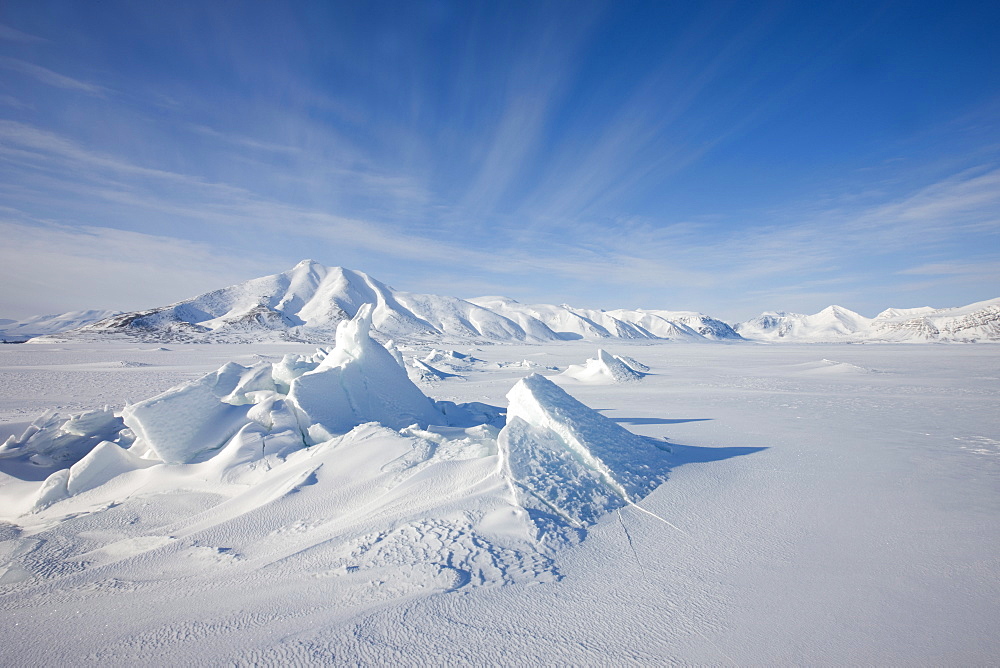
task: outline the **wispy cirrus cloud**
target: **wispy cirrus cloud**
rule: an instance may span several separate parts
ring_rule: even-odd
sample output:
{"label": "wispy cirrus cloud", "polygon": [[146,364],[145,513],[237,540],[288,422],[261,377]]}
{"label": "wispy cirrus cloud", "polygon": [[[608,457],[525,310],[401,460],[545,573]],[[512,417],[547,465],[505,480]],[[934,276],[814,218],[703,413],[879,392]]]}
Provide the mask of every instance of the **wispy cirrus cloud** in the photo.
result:
{"label": "wispy cirrus cloud", "polygon": [[595,28],[600,13],[595,6],[581,3],[580,8],[569,20],[554,23],[526,46],[507,70],[501,86],[499,103],[488,124],[478,130],[489,137],[483,157],[458,206],[468,217],[494,211],[538,159],[548,126],[565,99],[578,74],[578,63],[584,44]]}
{"label": "wispy cirrus cloud", "polygon": [[102,97],[108,92],[106,88],[98,85],[78,80],[33,63],[18,59],[6,57],[0,57],[0,67],[31,77],[38,81],[51,86],[68,90],[81,92],[91,95]]}
{"label": "wispy cirrus cloud", "polygon": [[[223,183],[209,182],[201,177],[142,166],[120,158],[89,150],[77,143],[55,134],[21,123],[0,120],[0,159],[21,167],[20,183],[0,187],[7,199],[27,201],[31,206],[62,200],[66,207],[102,210],[100,203],[121,207],[136,217],[160,214],[173,221],[175,233],[181,220],[192,221],[228,230],[253,230],[254,234],[243,248],[254,245],[257,239],[275,237],[320,240],[341,252],[351,249],[385,257],[415,259],[422,263],[443,262],[488,263],[496,265],[496,256],[487,251],[412,234],[401,226],[329,212],[264,197],[253,191]],[[239,252],[240,244],[234,244],[233,252]],[[82,205],[96,200],[98,205]]]}
{"label": "wispy cirrus cloud", "polygon": [[240,147],[272,153],[300,155],[305,151],[302,147],[264,141],[243,135],[223,132],[207,126],[193,123],[190,127],[194,132]]}
{"label": "wispy cirrus cloud", "polygon": [[[924,264],[897,272],[899,276],[914,279],[899,284],[897,289],[913,293],[923,293],[944,288],[963,286],[968,289],[984,286],[1000,286],[1000,256],[990,261],[952,262],[943,262]],[[986,298],[991,298],[1000,292],[997,288],[992,294],[988,294]]]}
{"label": "wispy cirrus cloud", "polygon": [[[582,280],[595,277],[632,288],[638,298],[654,304],[657,291],[683,303],[678,304],[736,318],[752,314],[744,309],[778,308],[814,312],[830,301],[849,302],[843,305],[875,312],[885,308],[886,275],[909,258],[921,264],[898,271],[896,275],[921,275],[929,279],[913,285],[897,285],[900,291],[939,288],[945,283],[989,284],[997,280],[1000,242],[1000,169],[980,168],[961,171],[908,191],[859,202],[849,193],[820,205],[776,213],[772,220],[733,227],[718,221],[661,225],[619,221],[615,235],[599,224],[577,226],[571,243],[559,244],[557,235],[549,236],[550,248],[563,248],[552,265],[556,272]],[[926,262],[945,247],[968,246],[966,252],[988,258],[961,263]]]}
{"label": "wispy cirrus cloud", "polygon": [[840,213],[854,217],[846,228],[851,236],[857,235],[895,246],[933,243],[942,238],[971,233],[1000,233],[1000,168],[989,166],[977,166],[943,178],[895,200],[872,206],[860,211]]}
{"label": "wispy cirrus cloud", "polygon": [[0,39],[8,41],[28,44],[35,43],[42,43],[48,41],[43,38],[20,31],[4,24],[0,24]]}
{"label": "wispy cirrus cloud", "polygon": [[[69,139],[19,123],[0,122],[0,136],[6,140],[0,150],[0,158],[34,170],[34,176],[17,185],[4,185],[5,199],[27,201],[31,206],[50,204],[62,195],[64,206],[75,208],[78,215],[91,208],[99,212],[112,205],[123,208],[141,219],[157,213],[174,222],[172,230],[179,235],[178,221],[187,220],[227,230],[247,232],[248,245],[217,249],[218,254],[232,257],[262,247],[261,240],[278,237],[318,241],[341,257],[364,256],[377,266],[387,258],[427,266],[448,267],[448,272],[485,272],[506,277],[508,286],[544,273],[571,281],[591,279],[596,271],[616,285],[633,283],[637,272],[678,281],[682,274],[653,260],[606,253],[565,243],[524,251],[462,243],[461,239],[437,238],[411,233],[406,227],[314,209],[267,198],[232,185],[208,182],[198,177],[136,165],[128,161],[89,150]],[[193,268],[206,257],[207,244],[188,243],[182,238],[138,233],[130,237],[121,230],[87,224],[79,234],[71,227],[44,223],[30,244],[24,231],[11,237],[15,246],[30,248],[29,253],[58,256],[55,264],[64,262],[64,254],[76,247],[83,249],[100,247],[93,239],[127,239],[156,248],[172,239],[177,245],[163,257],[192,250],[192,262],[170,262],[175,270],[192,271],[197,277],[206,274]],[[36,241],[45,236],[68,239],[48,249]],[[107,246],[110,252],[130,253],[121,242],[118,247]],[[82,286],[88,281],[75,273],[71,278]],[[283,260],[275,258],[275,270],[284,269]],[[102,280],[96,280],[94,289],[104,289]],[[418,280],[409,288],[421,289]],[[98,204],[84,205],[80,203],[97,200]],[[143,258],[156,253],[144,252]],[[85,252],[96,257],[99,252]]]}
{"label": "wispy cirrus cloud", "polygon": [[11,217],[19,212],[0,211],[0,233],[6,242],[0,246],[0,282],[5,286],[4,313],[18,318],[39,314],[40,310],[50,312],[68,311],[87,304],[91,307],[124,310],[147,308],[173,302],[216,288],[272,272],[273,265],[265,259],[245,254],[228,254],[211,245],[165,236],[89,226],[77,227],[41,221],[27,223]]}
{"label": "wispy cirrus cloud", "polygon": [[[281,270],[298,258],[268,256],[269,239],[300,240],[307,253],[327,263],[349,264],[412,290],[430,290],[442,284],[441,275],[465,275],[464,286],[506,286],[505,292],[525,300],[570,301],[586,306],[620,307],[626,294],[630,306],[666,306],[726,313],[716,295],[727,286],[740,286],[740,298],[729,297],[729,313],[741,305],[789,308],[836,295],[863,295],[866,275],[858,263],[877,263],[884,254],[905,252],[921,258],[938,243],[970,234],[996,234],[999,169],[982,168],[966,170],[896,196],[860,203],[851,196],[799,211],[784,211],[776,221],[729,228],[722,221],[706,220],[671,223],[641,219],[620,219],[610,235],[606,223],[579,221],[567,235],[561,227],[527,226],[505,232],[484,245],[481,236],[461,237],[421,227],[264,196],[260,192],[175,171],[154,168],[88,148],[66,137],[23,123],[0,121],[0,159],[18,167],[19,182],[1,186],[7,200],[42,205],[60,201],[77,212],[121,210],[144,220],[157,215],[172,222],[170,234],[129,234],[93,223],[76,228],[22,220],[20,225],[42,225],[43,234],[72,240],[58,245],[69,254],[74,246],[97,248],[93,240],[114,239],[120,252],[127,253],[126,239],[138,247],[165,245],[164,257],[190,252],[192,263],[172,262],[172,266],[192,273],[204,287],[214,275],[218,284],[234,272],[217,273],[196,267],[211,251],[226,258],[222,266],[236,267],[242,254],[259,258],[251,264],[264,272]],[[188,240],[180,220],[211,227],[248,240],[222,246]],[[426,278],[400,283],[398,268],[427,266]],[[927,262],[909,273],[941,278],[947,268]],[[961,272],[964,277],[981,276],[986,264]],[[578,296],[582,286],[590,286],[583,304]],[[33,246],[39,255],[49,254],[40,243]],[[93,270],[97,260],[81,263]],[[549,279],[540,287],[537,276]],[[71,278],[86,283],[82,274]]]}
{"label": "wispy cirrus cloud", "polygon": [[28,109],[32,106],[11,95],[0,94],[0,105],[16,109]]}
{"label": "wispy cirrus cloud", "polygon": [[933,276],[962,276],[982,274],[984,272],[1000,273],[1000,260],[992,262],[969,262],[963,263],[955,262],[929,263],[905,269],[896,273],[902,275]]}

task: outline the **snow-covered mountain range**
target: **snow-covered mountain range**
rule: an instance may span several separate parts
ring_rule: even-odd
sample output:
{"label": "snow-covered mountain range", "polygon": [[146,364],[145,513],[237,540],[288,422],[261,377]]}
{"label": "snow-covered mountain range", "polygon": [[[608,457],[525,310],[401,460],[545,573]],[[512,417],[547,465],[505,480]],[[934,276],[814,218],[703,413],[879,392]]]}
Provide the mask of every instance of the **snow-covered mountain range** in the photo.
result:
{"label": "snow-covered mountain range", "polygon": [[1000,297],[960,307],[939,309],[928,307],[904,309],[889,308],[871,319],[839,306],[831,306],[813,315],[778,312],[766,312],[756,318],[735,325],[734,329],[744,338],[761,341],[820,342],[848,341],[923,342],[941,341],[958,342],[1000,341]]}
{"label": "snow-covered mountain range", "polygon": [[515,342],[618,339],[691,341],[860,342],[1000,341],[1000,298],[955,308],[888,309],[871,319],[839,306],[831,306],[813,315],[773,312],[733,325],[697,312],[637,309],[598,310],[546,304],[528,305],[500,296],[469,299],[398,291],[361,272],[304,260],[288,271],[247,281],[170,305],[128,313],[89,311],[36,318],[0,328],[0,338],[16,341],[38,336],[37,341],[125,338],[154,342],[227,342],[296,341],[321,343],[332,341],[339,322],[354,317],[363,303],[373,304],[373,329],[382,339],[449,339]]}
{"label": "snow-covered mountain range", "polygon": [[337,267],[329,268],[307,259],[288,271],[244,282],[163,307],[112,316],[60,334],[59,339],[122,336],[150,341],[205,341],[232,342],[274,340],[327,342],[333,339],[338,323],[354,316],[363,304],[373,304],[372,322],[376,332],[386,338],[447,338],[531,342],[602,338],[696,340],[741,339],[727,323],[693,312],[629,310],[605,311],[546,305],[524,305],[504,297],[489,297],[469,301],[453,297],[397,291],[361,272]]}

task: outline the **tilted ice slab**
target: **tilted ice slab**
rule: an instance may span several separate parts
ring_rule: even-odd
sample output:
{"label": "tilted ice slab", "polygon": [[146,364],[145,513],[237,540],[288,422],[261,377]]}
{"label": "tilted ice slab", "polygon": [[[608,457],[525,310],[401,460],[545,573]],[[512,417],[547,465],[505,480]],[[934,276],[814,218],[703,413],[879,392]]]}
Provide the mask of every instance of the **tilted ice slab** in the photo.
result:
{"label": "tilted ice slab", "polygon": [[137,450],[147,448],[161,461],[172,464],[187,463],[203,452],[219,448],[248,421],[249,405],[234,405],[225,400],[242,381],[248,370],[244,367],[231,363],[194,381],[183,384],[154,397],[126,407],[122,412],[125,424],[137,437]]}
{"label": "tilted ice slab", "polygon": [[572,365],[562,374],[580,381],[591,384],[605,384],[630,382],[641,379],[648,367],[644,369],[634,368],[640,366],[636,361],[610,354],[599,348],[596,358],[588,359],[584,365]]}
{"label": "tilted ice slab", "polygon": [[669,463],[667,452],[651,440],[634,434],[575,399],[551,381],[538,374],[532,374],[517,383],[507,396],[509,403],[506,425],[498,437],[499,446],[519,501],[525,507],[552,514],[574,526],[591,524],[604,514],[644,498],[667,478]]}

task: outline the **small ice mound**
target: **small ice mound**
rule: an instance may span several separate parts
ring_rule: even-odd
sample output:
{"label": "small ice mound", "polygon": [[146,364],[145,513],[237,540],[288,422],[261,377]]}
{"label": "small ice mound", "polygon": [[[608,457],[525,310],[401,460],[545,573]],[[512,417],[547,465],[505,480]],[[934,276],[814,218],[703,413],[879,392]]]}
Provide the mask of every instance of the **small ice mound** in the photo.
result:
{"label": "small ice mound", "polygon": [[552,366],[544,366],[536,362],[525,359],[518,362],[501,362],[497,363],[498,368],[517,369],[535,369],[558,370],[558,367]]}
{"label": "small ice mound", "polygon": [[258,403],[261,399],[260,393],[275,394],[279,393],[278,385],[274,379],[274,368],[272,364],[262,362],[248,368],[240,367],[239,378],[231,392],[223,397],[222,400],[233,405],[254,404]]}
{"label": "small ice mound", "polygon": [[571,365],[561,374],[589,384],[610,384],[632,382],[643,378],[644,372],[633,367],[622,358],[599,349],[596,358],[588,359],[584,365]]}
{"label": "small ice mound", "polygon": [[878,373],[874,370],[850,363],[836,361],[823,358],[820,361],[794,365],[804,373],[811,375],[846,375]]}
{"label": "small ice mound", "polygon": [[474,357],[470,354],[461,353],[453,350],[445,351],[432,349],[430,353],[420,360],[426,364],[438,368],[445,367],[454,370],[465,370],[482,361]]}
{"label": "small ice mound", "polygon": [[[287,394],[293,380],[306,373],[315,370],[319,362],[311,359],[319,355],[307,356],[288,353],[284,355],[280,361],[272,365],[272,378],[279,392]],[[325,358],[325,354],[321,357]]]}
{"label": "small ice mound", "polygon": [[606,513],[644,498],[666,479],[670,468],[667,454],[650,440],[636,435],[581,403],[549,380],[534,373],[518,382],[508,394],[507,424],[497,436],[505,467],[522,506],[555,518],[575,527],[582,527],[592,523]]}
{"label": "small ice mound", "polygon": [[303,430],[311,442],[316,443],[347,432],[362,423],[375,422],[396,430],[415,424],[424,426],[442,421],[443,416],[435,410],[432,402],[410,379],[391,354],[370,337],[372,306],[368,304],[361,306],[353,320],[339,323],[336,338],[336,346],[316,368],[292,380],[287,401],[293,406]]}
{"label": "small ice mound", "polygon": [[153,366],[152,364],[142,362],[126,360],[115,361],[111,366],[121,368],[137,368]]}
{"label": "small ice mound", "polygon": [[529,369],[540,368],[541,365],[526,359],[522,361],[512,362],[497,362],[496,364],[497,368],[516,369]]}
{"label": "small ice mound", "polygon": [[409,377],[418,382],[432,383],[448,379],[465,379],[460,375],[443,371],[434,367],[420,359],[414,358],[411,365],[407,370]]}

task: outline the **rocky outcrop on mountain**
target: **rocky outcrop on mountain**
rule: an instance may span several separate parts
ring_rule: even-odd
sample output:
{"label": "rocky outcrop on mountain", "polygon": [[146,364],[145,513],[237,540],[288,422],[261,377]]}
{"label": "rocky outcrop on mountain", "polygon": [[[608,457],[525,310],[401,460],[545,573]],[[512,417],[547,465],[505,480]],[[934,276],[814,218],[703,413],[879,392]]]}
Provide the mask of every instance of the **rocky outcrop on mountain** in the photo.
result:
{"label": "rocky outcrop on mountain", "polygon": [[965,342],[1000,341],[1000,298],[975,303],[962,307],[943,309],[914,309],[897,311],[890,309],[878,315],[871,323],[870,338],[881,340],[902,341],[942,341]]}

